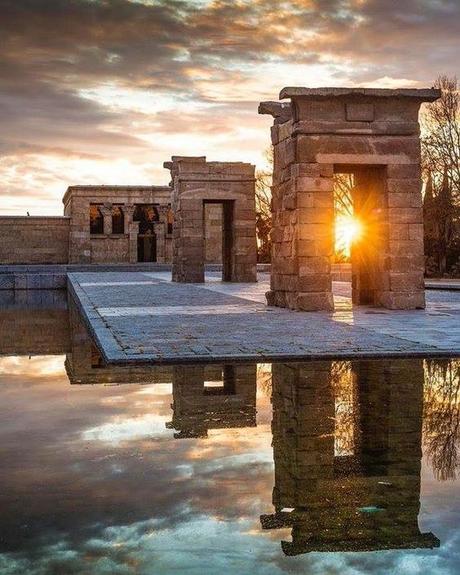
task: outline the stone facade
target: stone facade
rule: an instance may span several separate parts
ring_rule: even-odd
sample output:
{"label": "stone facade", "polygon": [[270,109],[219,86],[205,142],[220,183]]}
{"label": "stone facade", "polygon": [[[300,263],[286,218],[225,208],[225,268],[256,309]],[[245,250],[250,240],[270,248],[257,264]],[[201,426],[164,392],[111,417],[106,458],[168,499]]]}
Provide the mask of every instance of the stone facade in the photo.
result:
{"label": "stone facade", "polygon": [[259,113],[272,115],[275,121],[271,131],[274,150],[273,196],[273,236],[271,291],[267,293],[268,304],[300,310],[332,310],[331,261],[333,252],[334,216],[334,173],[353,173],[355,180],[353,194],[355,214],[364,224],[362,238],[353,248],[353,302],[399,309],[424,308],[423,222],[420,167],[420,151],[418,113],[421,103],[434,101],[441,95],[438,90],[407,90],[320,88],[284,88],[279,99],[289,98],[291,103],[265,102],[259,106]]}
{"label": "stone facade", "polygon": [[263,529],[292,528],[292,541],[282,541],[282,550],[288,555],[318,551],[365,551],[404,548],[430,548],[439,546],[439,540],[431,533],[421,533],[419,527],[422,420],[424,372],[422,360],[358,361],[349,366],[350,373],[340,371],[340,364],[327,362],[272,364],[273,442],[275,469],[275,484],[273,492],[274,514],[260,516]]}
{"label": "stone facade", "polygon": [[[155,261],[161,263],[170,262],[172,249],[172,212],[170,206],[171,189],[166,186],[70,186],[63,197],[64,213],[71,218],[70,230],[69,263],[113,263],[147,261]],[[90,214],[98,217],[101,225],[92,227]],[[117,228],[114,228],[114,219],[118,216]]]}
{"label": "stone facade", "polygon": [[[167,186],[70,186],[63,198],[65,217],[43,216],[0,216],[0,264],[101,264],[147,262],[172,263],[172,235],[174,216],[171,206],[171,188]],[[222,264],[222,204],[206,204],[204,217],[205,264]]]}
{"label": "stone facade", "polygon": [[56,264],[67,263],[69,251],[69,239],[70,219],[66,217],[38,216],[0,216],[0,264]]}
{"label": "stone facade", "polygon": [[207,162],[205,157],[173,157],[171,162],[167,162],[163,165],[171,171],[173,195],[172,205],[175,216],[173,238],[173,282],[204,282],[205,244],[205,224],[204,219],[206,204],[222,204],[223,227],[222,239],[223,281],[246,282],[256,281],[256,241],[255,218],[255,168],[251,164],[232,162]]}

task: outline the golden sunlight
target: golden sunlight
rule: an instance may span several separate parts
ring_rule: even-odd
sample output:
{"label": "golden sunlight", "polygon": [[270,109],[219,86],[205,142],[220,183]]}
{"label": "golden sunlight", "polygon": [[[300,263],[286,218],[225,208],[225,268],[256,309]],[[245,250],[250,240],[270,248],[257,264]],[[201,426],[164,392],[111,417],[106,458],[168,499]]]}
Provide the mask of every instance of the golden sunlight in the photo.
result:
{"label": "golden sunlight", "polygon": [[349,258],[351,254],[351,248],[352,244],[361,238],[363,229],[362,223],[352,215],[337,215],[335,222],[335,252]]}

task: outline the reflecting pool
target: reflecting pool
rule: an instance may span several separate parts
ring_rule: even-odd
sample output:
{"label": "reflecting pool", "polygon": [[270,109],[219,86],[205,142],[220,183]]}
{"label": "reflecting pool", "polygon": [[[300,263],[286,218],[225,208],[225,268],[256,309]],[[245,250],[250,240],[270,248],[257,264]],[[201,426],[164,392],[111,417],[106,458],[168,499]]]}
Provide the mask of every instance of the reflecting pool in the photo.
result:
{"label": "reflecting pool", "polygon": [[333,361],[260,364],[220,364],[117,368],[105,366],[72,305],[68,311],[65,294],[41,292],[36,298],[1,295],[0,306],[0,574],[50,574],[264,574],[458,573],[460,569],[460,486],[458,481],[460,434],[460,360],[389,359],[376,361]]}

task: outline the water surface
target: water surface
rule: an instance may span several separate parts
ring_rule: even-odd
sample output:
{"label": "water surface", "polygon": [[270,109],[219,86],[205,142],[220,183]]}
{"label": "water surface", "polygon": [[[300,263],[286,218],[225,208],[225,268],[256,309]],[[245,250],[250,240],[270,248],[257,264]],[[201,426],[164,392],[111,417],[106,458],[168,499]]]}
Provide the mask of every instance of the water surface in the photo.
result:
{"label": "water surface", "polygon": [[459,573],[460,487],[457,479],[460,432],[460,361],[411,359],[401,360],[115,368],[105,366],[76,314],[56,293],[33,300],[4,299],[0,313],[0,564],[1,574],[198,574],[369,573]]}

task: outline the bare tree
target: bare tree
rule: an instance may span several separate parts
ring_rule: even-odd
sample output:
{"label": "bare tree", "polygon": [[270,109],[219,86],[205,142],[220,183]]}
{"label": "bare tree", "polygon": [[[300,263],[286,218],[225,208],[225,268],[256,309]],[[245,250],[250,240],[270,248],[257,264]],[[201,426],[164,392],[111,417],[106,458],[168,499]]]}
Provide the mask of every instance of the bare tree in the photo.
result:
{"label": "bare tree", "polygon": [[436,477],[441,480],[456,479],[459,464],[460,430],[460,363],[456,360],[427,360],[425,364],[425,374],[424,406],[423,429],[424,443],[427,455],[431,463]]}
{"label": "bare tree", "polygon": [[457,79],[440,76],[434,85],[440,89],[442,94],[440,99],[424,107],[421,118],[422,128],[422,166],[426,182],[424,203],[425,247],[427,275],[444,275],[448,273],[456,273],[460,263],[460,102],[460,96]]}
{"label": "bare tree", "polygon": [[350,246],[348,246],[340,240],[340,234],[337,236],[337,223],[342,218],[350,218],[354,216],[352,191],[354,186],[354,179],[352,174],[344,173],[336,173],[334,176],[334,214],[336,230],[335,255],[335,262],[340,263],[345,263],[350,261],[350,256],[349,252]]}
{"label": "bare tree", "polygon": [[[256,229],[258,245],[258,261],[263,262],[269,262],[271,254],[271,240],[270,235],[272,227],[272,216],[271,201],[272,195],[271,191],[272,179],[272,175],[271,170],[261,170],[256,173]],[[270,147],[266,152],[266,157],[269,164],[273,166],[273,151]]]}
{"label": "bare tree", "polygon": [[354,185],[353,175],[346,173],[336,173],[334,176],[334,205],[336,214],[338,215],[353,216],[353,209],[352,192]]}
{"label": "bare tree", "polygon": [[422,157],[424,170],[432,173],[435,186],[440,185],[446,173],[455,204],[460,202],[460,95],[457,78],[449,78],[445,76],[441,76],[436,80],[435,87],[440,89],[442,94],[440,99],[424,106],[422,114]]}

